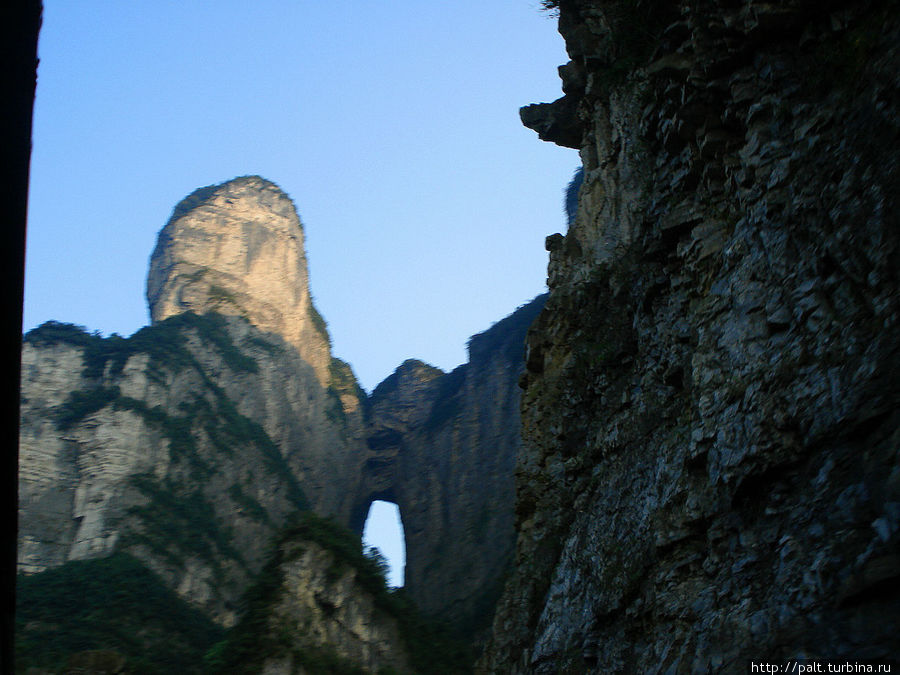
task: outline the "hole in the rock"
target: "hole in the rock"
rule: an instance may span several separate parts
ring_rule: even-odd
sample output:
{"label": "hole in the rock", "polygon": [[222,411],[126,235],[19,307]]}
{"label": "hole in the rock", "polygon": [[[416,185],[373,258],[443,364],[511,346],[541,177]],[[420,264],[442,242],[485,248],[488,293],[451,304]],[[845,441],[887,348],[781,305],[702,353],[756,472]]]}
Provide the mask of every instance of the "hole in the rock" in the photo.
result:
{"label": "hole in the rock", "polygon": [[406,551],[404,533],[399,509],[396,504],[376,499],[370,506],[363,532],[363,546],[366,551],[372,546],[376,547],[387,561],[389,568],[387,579],[388,587],[402,587],[404,583],[404,574],[406,559]]}

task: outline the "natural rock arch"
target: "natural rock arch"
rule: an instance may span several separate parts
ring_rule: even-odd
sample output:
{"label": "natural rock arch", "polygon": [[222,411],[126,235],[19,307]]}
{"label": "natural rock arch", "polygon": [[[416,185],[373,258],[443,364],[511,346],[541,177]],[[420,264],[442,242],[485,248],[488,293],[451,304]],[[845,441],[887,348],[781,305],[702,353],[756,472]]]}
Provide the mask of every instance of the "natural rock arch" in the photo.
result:
{"label": "natural rock arch", "polygon": [[418,360],[406,360],[369,397],[370,416],[365,457],[346,524],[361,536],[371,502],[379,499],[397,504],[403,524],[406,549],[405,590],[424,613],[450,621],[463,631],[485,630],[514,551],[514,468],[520,445],[519,418],[520,392],[517,381],[524,369],[523,346],[525,333],[545,301],[541,296],[469,341],[469,361],[448,374]]}

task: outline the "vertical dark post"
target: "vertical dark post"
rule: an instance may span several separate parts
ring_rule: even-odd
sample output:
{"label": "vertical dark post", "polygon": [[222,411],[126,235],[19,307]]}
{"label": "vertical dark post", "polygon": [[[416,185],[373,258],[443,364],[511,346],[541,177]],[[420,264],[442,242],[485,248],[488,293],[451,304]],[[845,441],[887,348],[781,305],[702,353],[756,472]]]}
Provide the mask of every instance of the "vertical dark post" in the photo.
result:
{"label": "vertical dark post", "polygon": [[19,398],[25,239],[32,119],[37,67],[37,41],[42,9],[40,0],[7,0],[0,9],[0,146],[3,150],[2,173],[0,177],[0,200],[5,212],[0,225],[0,314],[3,333],[3,348],[0,354],[0,408],[2,412],[0,453],[2,457],[0,495],[4,523],[0,565],[2,640],[0,644],[0,673],[13,673],[17,512],[18,508],[17,489]]}

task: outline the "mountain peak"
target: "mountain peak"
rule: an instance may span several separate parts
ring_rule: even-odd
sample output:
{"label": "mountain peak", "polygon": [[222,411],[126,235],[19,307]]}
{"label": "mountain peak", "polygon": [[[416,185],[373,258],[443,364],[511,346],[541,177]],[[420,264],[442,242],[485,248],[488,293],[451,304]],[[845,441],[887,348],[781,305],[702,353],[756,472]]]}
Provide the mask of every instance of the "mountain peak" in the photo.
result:
{"label": "mountain peak", "polygon": [[327,383],[331,355],[327,332],[311,302],[303,228],[293,202],[275,183],[256,175],[249,175],[197,189],[179,202],[160,234],[151,258],[147,284],[147,298],[153,323],[190,311],[200,314],[210,312],[241,316],[262,330],[278,334],[297,349],[301,356],[315,368],[321,382]]}

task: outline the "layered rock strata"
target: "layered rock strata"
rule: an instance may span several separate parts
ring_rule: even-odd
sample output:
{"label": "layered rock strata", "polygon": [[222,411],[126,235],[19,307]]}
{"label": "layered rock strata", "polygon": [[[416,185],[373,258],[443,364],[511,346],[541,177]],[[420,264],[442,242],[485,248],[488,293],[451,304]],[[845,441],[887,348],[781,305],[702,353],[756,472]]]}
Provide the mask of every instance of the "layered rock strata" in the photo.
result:
{"label": "layered rock strata", "polygon": [[523,120],[545,139],[580,149],[585,174],[577,217],[566,234],[548,237],[550,298],[529,336],[523,407],[524,445],[516,471],[517,565],[495,617],[492,640],[479,666],[483,672],[742,672],[754,660],[887,658],[899,654],[900,494],[898,351],[900,344],[898,145],[900,138],[900,13],[896,2],[764,3],[573,1],[559,2],[560,26],[572,62],[561,68],[564,98],[523,110]]}

